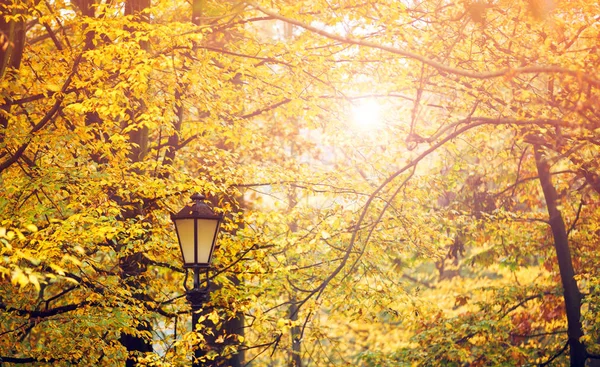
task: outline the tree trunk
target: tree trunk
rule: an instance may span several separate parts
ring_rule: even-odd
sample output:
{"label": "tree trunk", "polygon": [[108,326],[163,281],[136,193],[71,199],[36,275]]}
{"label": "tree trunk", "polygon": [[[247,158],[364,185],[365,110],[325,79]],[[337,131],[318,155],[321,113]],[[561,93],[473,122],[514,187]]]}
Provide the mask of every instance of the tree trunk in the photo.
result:
{"label": "tree trunk", "polygon": [[18,69],[20,67],[25,41],[25,32],[26,34],[25,23],[23,20],[13,20],[7,21],[4,15],[16,15],[22,11],[18,10],[15,10],[10,7],[8,2],[0,2],[0,9],[0,39],[0,78],[4,78],[4,73],[10,68]]}
{"label": "tree trunk", "polygon": [[[22,20],[15,20],[7,21],[4,16],[7,15],[14,15],[15,11],[9,8],[8,2],[0,2],[0,79],[3,79],[8,69],[19,69],[21,62],[25,41],[25,22]],[[5,130],[8,126],[8,121],[7,116],[11,108],[11,99],[8,95],[2,108],[7,113],[0,113],[0,143],[4,142],[5,138]]]}
{"label": "tree trunk", "polygon": [[[143,288],[143,284],[138,281],[138,277],[146,270],[145,258],[141,253],[137,252],[120,259],[120,264],[121,272],[124,282],[133,288]],[[152,342],[140,336],[126,333],[122,333],[120,337],[120,342],[127,350],[129,354],[126,363],[126,367],[133,367],[137,364],[135,356],[142,353],[153,352]],[[142,161],[147,152],[148,136],[148,131],[147,126],[136,130],[132,130],[129,134],[129,139],[132,147],[128,157],[132,163]],[[125,4],[125,15],[139,15],[146,8],[150,6],[150,0],[128,0]],[[122,211],[122,216],[126,219],[134,218],[138,216],[143,209],[140,205],[136,205],[134,208]],[[147,320],[140,320],[137,330],[141,332],[152,332],[152,326]],[[130,119],[129,123],[135,123],[135,116],[137,111],[129,110]],[[144,295],[141,293],[135,296],[136,299],[143,301]],[[147,18],[140,16],[139,20],[143,21]],[[142,105],[139,109],[143,109],[143,100]]]}
{"label": "tree trunk", "polygon": [[549,216],[549,220],[554,240],[554,247],[556,252],[562,284],[568,325],[568,341],[570,349],[570,367],[584,367],[587,356],[586,347],[579,341],[583,334],[581,320],[581,295],[576,281],[574,278],[575,275],[568,242],[568,237],[564,221],[557,205],[557,193],[555,188],[552,183],[549,167],[545,159],[539,146],[534,146],[536,167],[544,195]]}
{"label": "tree trunk", "polygon": [[[291,336],[291,350],[289,354],[288,367],[302,367],[302,354],[301,356],[302,348],[302,329],[298,326],[292,326],[290,330]],[[289,320],[295,323],[298,319],[299,313],[299,303],[295,292],[293,290],[289,297],[290,301],[290,306],[288,312]],[[288,200],[288,212],[291,212],[298,203],[298,196],[295,188],[291,188],[287,196]],[[291,233],[294,233],[298,231],[298,222],[295,220],[288,224]],[[291,155],[296,158],[296,146],[292,141],[291,150]],[[294,264],[296,260],[292,260]]]}
{"label": "tree trunk", "polygon": [[[290,331],[291,331],[291,339],[292,346],[290,356],[289,367],[302,367],[301,348],[301,328],[298,326],[292,326]],[[289,319],[294,322],[298,320],[298,315],[299,311],[297,298],[294,294],[290,299]]]}

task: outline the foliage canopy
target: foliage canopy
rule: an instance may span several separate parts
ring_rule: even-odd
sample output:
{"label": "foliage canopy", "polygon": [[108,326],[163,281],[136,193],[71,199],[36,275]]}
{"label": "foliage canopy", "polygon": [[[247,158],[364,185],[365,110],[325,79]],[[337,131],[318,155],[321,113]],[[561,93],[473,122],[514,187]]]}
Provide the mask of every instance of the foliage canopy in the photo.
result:
{"label": "foliage canopy", "polygon": [[[600,352],[600,289],[598,244],[600,239],[599,170],[600,4],[583,0],[407,1],[275,1],[71,0],[13,0],[0,5],[0,364],[131,366],[184,366],[198,347],[205,350],[203,363],[215,365],[437,365],[458,366],[583,365],[598,360]],[[226,217],[215,259],[211,300],[200,317],[202,325],[192,332],[184,285],[188,283],[168,213],[177,212],[193,192],[204,192]]]}

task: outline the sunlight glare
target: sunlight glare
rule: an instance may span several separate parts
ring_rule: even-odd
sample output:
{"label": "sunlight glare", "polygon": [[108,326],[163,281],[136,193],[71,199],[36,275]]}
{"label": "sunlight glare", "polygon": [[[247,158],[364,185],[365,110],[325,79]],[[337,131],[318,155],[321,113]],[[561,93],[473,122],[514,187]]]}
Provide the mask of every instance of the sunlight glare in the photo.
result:
{"label": "sunlight glare", "polygon": [[376,101],[372,100],[363,100],[355,104],[352,108],[352,118],[355,126],[363,130],[373,130],[378,128],[382,124],[381,111],[381,107]]}

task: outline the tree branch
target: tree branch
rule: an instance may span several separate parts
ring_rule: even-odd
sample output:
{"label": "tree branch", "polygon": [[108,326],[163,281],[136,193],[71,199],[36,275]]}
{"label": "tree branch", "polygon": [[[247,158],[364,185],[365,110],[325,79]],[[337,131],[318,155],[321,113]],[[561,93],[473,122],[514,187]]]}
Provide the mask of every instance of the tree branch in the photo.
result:
{"label": "tree branch", "polygon": [[46,125],[60,109],[64,98],[64,94],[71,82],[73,77],[77,71],[82,58],[82,54],[80,54],[75,61],[71,72],[64,83],[61,89],[61,95],[56,101],[52,107],[36,125],[35,124],[29,133],[29,140],[21,145],[14,154],[0,165],[0,173],[16,162],[23,154],[31,142],[32,135],[46,126]]}
{"label": "tree branch", "polygon": [[[386,178],[371,194],[365,203],[356,224],[343,259],[340,263],[326,279],[314,289],[313,293],[307,296],[307,300],[315,294],[321,295],[324,289],[329,283],[333,279],[338,275],[345,266],[349,259],[356,242],[359,230],[366,217],[372,203],[383,189],[392,182],[399,176],[408,170],[414,167],[422,160],[448,142],[472,129],[485,125],[519,124],[520,125],[533,124],[537,125],[542,124],[560,124],[564,122],[557,120],[542,119],[526,120],[502,119],[497,119],[482,117],[478,117],[465,120],[464,119],[455,124],[457,129],[447,135],[426,150],[403,167]],[[465,121],[470,123],[461,126]]]}
{"label": "tree branch", "polygon": [[549,73],[566,74],[580,78],[595,86],[600,86],[600,80],[590,77],[595,73],[587,73],[556,66],[539,65],[513,68],[507,68],[493,71],[485,72],[470,71],[456,68],[440,63],[429,58],[413,52],[358,39],[341,36],[291,18],[286,17],[252,2],[246,2],[251,6],[257,10],[267,15],[284,22],[292,24],[327,38],[341,42],[380,50],[408,58],[421,62],[443,72],[475,79],[489,79],[520,74],[530,74]]}
{"label": "tree branch", "polygon": [[558,357],[564,353],[569,345],[569,341],[567,341],[561,349],[547,361],[540,364],[539,363],[539,367],[543,367],[548,365],[552,362]]}
{"label": "tree branch", "polygon": [[90,302],[85,301],[77,304],[72,304],[61,306],[46,310],[42,311],[32,310],[18,309],[9,307],[3,303],[0,303],[0,308],[7,312],[15,312],[22,316],[28,316],[31,318],[45,318],[69,312],[88,305],[94,305]]}

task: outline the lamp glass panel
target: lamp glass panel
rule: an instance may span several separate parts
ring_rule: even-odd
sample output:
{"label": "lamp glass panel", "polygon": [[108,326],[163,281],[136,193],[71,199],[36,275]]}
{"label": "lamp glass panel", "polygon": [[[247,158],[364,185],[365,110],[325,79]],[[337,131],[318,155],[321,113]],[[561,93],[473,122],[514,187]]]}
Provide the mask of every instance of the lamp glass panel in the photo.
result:
{"label": "lamp glass panel", "polygon": [[174,222],[176,223],[176,228],[179,239],[182,252],[185,264],[190,264],[194,262],[194,219],[178,219]]}
{"label": "lamp glass panel", "polygon": [[197,233],[198,237],[198,263],[203,264],[209,264],[213,242],[217,228],[218,220],[210,219],[197,219],[198,231]]}

